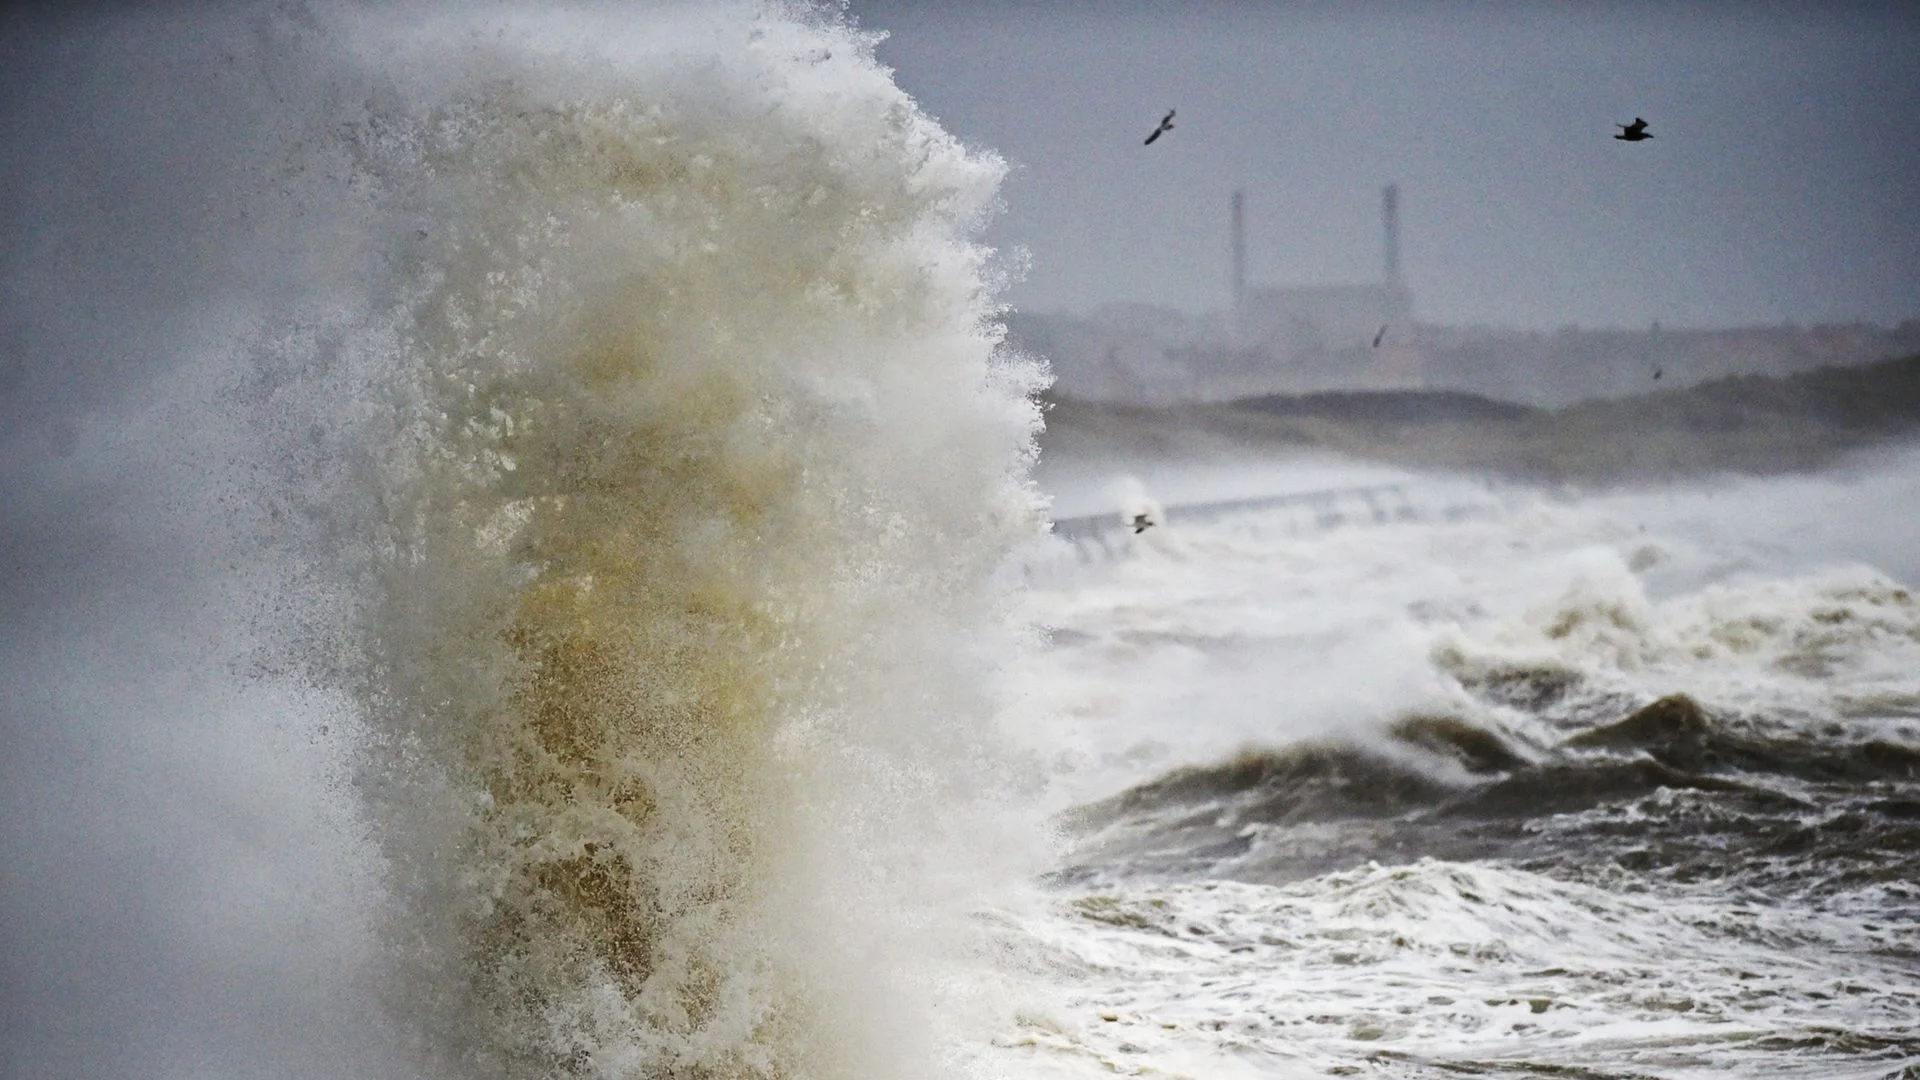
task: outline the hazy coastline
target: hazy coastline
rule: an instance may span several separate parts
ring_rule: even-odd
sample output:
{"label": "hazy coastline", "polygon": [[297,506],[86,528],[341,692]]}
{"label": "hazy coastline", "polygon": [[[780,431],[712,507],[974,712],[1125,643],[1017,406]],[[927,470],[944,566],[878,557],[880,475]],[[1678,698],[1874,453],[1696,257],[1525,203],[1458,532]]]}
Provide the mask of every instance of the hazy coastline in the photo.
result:
{"label": "hazy coastline", "polygon": [[1920,354],[1862,365],[1822,368],[1784,376],[1743,375],[1716,379],[1683,389],[1584,401],[1552,410],[1459,391],[1387,390],[1264,395],[1225,402],[1154,406],[1088,402],[1055,395],[1047,401],[1042,454],[1052,460],[1112,457],[1171,461],[1324,452],[1382,464],[1479,472],[1529,482],[1611,485],[1720,473],[1761,476],[1820,470],[1854,454],[1909,438],[1920,426]]}

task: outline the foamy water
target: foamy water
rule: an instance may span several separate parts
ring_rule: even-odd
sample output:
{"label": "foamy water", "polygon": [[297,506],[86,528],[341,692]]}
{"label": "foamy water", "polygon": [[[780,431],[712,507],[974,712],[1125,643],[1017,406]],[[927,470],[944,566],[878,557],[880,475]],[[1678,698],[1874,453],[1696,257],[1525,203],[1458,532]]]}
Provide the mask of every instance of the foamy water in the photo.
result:
{"label": "foamy water", "polygon": [[[1029,959],[1020,1012],[997,1046],[1009,1073],[1240,1075],[1695,1075],[1887,1076],[1914,1059],[1916,895],[1912,889],[1912,763],[1920,759],[1920,602],[1860,556],[1911,551],[1904,529],[1872,529],[1881,507],[1913,503],[1910,456],[1819,479],[1687,487],[1588,499],[1512,493],[1498,515],[1317,530],[1281,513],[1180,528],[1030,598],[1034,617],[1053,629],[1049,648],[1023,658],[1035,751],[1051,766],[1061,807],[1132,792],[1069,829],[1075,845],[1045,900],[1001,915],[1010,950]],[[1666,768],[1674,745],[1589,753],[1579,739],[1668,694],[1688,694],[1708,711],[1704,779]],[[1799,523],[1852,513],[1853,529],[1754,530],[1756,514]],[[1452,727],[1405,726],[1418,717],[1453,717]]]}
{"label": "foamy water", "polygon": [[[422,780],[443,786],[448,832],[421,820],[401,828],[392,858],[429,941],[412,956],[420,982],[462,988],[443,1019],[450,1040],[482,1032],[468,1055],[516,1069],[567,1067],[623,1076],[671,1064],[700,1074],[847,1075],[913,1067],[921,1024],[901,1001],[919,992],[890,956],[894,938],[941,931],[901,914],[936,877],[916,865],[965,858],[970,839],[944,827],[975,795],[968,765],[988,768],[992,689],[978,650],[994,639],[994,571],[1038,521],[1019,474],[1035,417],[1021,367],[994,356],[981,253],[964,239],[993,194],[998,165],[967,155],[915,111],[848,34],[764,19],[711,43],[695,69],[676,56],[609,57],[608,78],[569,76],[549,90],[537,58],[505,88],[477,86],[394,119],[373,152],[375,174],[420,184],[444,219],[428,221],[424,272],[398,325],[376,331],[369,358],[400,373],[401,422],[377,458],[378,540],[365,571],[364,706],[380,759],[370,762],[387,824],[419,811]],[[821,949],[860,934],[863,950]]]}
{"label": "foamy water", "polygon": [[[30,661],[63,699],[40,722],[175,742],[180,760],[165,770],[129,755],[119,797],[155,807],[145,783],[200,782],[214,798],[274,803],[262,739],[274,732],[295,816],[322,815],[304,850],[255,852],[269,866],[304,857],[321,880],[300,882],[294,905],[337,913],[338,964],[314,964],[292,925],[250,936],[237,908],[270,901],[233,882],[222,899],[169,891],[156,906],[205,937],[235,940],[247,966],[282,963],[340,1018],[365,1075],[921,1076],[938,1067],[942,963],[974,935],[965,913],[983,883],[1028,873],[1045,844],[997,835],[984,806],[1016,769],[998,750],[999,668],[1018,640],[1005,565],[1045,527],[1030,481],[1038,365],[997,348],[996,270],[972,237],[992,207],[1003,166],[942,133],[871,58],[872,40],[822,14],[738,5],[630,11],[309,10],[108,22],[117,48],[145,32],[154,53],[226,74],[248,101],[216,99],[206,126],[171,121],[257,178],[216,215],[238,251],[267,260],[288,232],[313,247],[272,281],[219,278],[215,294],[171,298],[193,331],[168,338],[144,403],[58,426],[56,447],[97,476],[129,469],[153,492],[125,495],[111,528],[129,551],[161,550],[170,579],[150,613],[116,597],[101,612],[47,601],[71,639],[127,626],[177,642],[118,652],[96,678],[148,683],[169,669],[191,683],[159,716],[239,695],[205,738],[186,738],[130,703],[85,716],[89,675]],[[21,1036],[29,1072],[97,1075],[195,1065],[195,1035],[174,1023],[101,1068],[102,1039],[53,1037],[86,999],[57,987]],[[237,1048],[260,1023],[237,1019],[197,1056],[248,1075],[317,1069],[337,1031]],[[292,92],[259,145],[208,127]],[[109,1029],[129,1026],[161,987],[99,969],[85,976],[145,999],[104,1013]],[[74,951],[41,945],[22,980],[80,966]],[[53,859],[44,793],[20,842]],[[27,445],[20,457],[59,498],[72,493]],[[100,558],[75,573],[138,578]],[[142,530],[142,509],[188,504]],[[209,831],[171,815],[175,837]]]}
{"label": "foamy water", "polygon": [[[1887,1075],[1915,1058],[1912,788],[1920,651],[1907,458],[1833,476],[1572,499],[1340,462],[1048,463],[1054,513],[1092,513],[1396,481],[1418,514],[1337,525],[1275,513],[1157,524],[1117,559],[1050,576],[1033,457],[1039,362],[998,349],[999,262],[976,242],[1004,167],[942,133],[871,58],[872,41],[829,17],[749,5],[607,12],[326,8],[121,16],[34,28],[20,158],[46,170],[11,196],[3,577],[4,1052],[7,1076],[763,1077],[1433,1075]],[[1629,731],[1608,726],[1669,694],[1695,699]]]}

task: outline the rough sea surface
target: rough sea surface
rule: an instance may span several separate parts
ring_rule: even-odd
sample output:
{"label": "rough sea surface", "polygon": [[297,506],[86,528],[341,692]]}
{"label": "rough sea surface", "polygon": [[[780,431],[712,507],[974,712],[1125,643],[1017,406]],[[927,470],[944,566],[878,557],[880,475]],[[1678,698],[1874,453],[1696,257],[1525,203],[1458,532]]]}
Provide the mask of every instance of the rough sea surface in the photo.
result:
{"label": "rough sea surface", "polygon": [[[1414,477],[1408,487],[1456,513],[1329,527],[1291,510],[1141,533],[1122,559],[1053,563],[1030,600],[1051,641],[1024,663],[1036,714],[1061,724],[1041,739],[1060,785],[1075,792],[1059,817],[1070,845],[1040,906],[1003,917],[1001,933],[1031,964],[1031,1011],[1001,1040],[1006,1061],[1058,1075],[1713,1076],[1882,1077],[1920,1063],[1920,607],[1905,581],[1863,560],[1910,568],[1905,529],[1884,514],[1920,495],[1909,455],[1822,477],[1683,485],[1585,499]],[[1352,479],[1351,465],[1248,468],[1246,482],[1300,488]],[[1173,502],[1180,477],[1168,471],[1152,494]]]}
{"label": "rough sea surface", "polygon": [[[773,4],[380,7],[316,2],[31,14],[7,24],[0,241],[0,1076],[460,1080],[904,1080],[1089,1076],[1896,1076],[1919,1060],[1920,554],[1911,537],[1920,459],[1895,456],[1812,477],[1577,496],[1331,462],[1226,462],[1176,470],[1037,460],[1044,361],[1005,346],[1000,296],[1017,263],[981,245],[1007,166],[951,137],[904,92],[842,11]],[[1182,517],[1183,502],[1386,485],[1393,501]],[[1088,562],[1048,537],[1048,513],[1157,519]]]}

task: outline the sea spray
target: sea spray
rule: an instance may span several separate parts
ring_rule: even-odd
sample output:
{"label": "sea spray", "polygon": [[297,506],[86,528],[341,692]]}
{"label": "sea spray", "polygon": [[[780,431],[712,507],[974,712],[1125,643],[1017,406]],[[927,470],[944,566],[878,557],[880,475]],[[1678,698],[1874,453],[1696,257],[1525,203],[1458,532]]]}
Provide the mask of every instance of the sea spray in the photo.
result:
{"label": "sea spray", "polygon": [[433,1056],[460,1073],[620,1076],[876,1076],[927,1065],[909,937],[937,941],[925,906],[964,852],[967,813],[993,786],[994,654],[1011,640],[1000,568],[1040,527],[1030,483],[1036,368],[1000,348],[989,253],[969,239],[992,201],[1002,167],[945,136],[872,60],[870,40],[827,20],[762,12],[750,18],[676,16],[651,29],[557,17],[538,37],[361,28],[396,76],[343,131],[356,179],[397,241],[375,310],[342,352],[376,389],[352,506],[363,516],[351,671],[368,733],[362,782],[391,865],[401,967],[392,1000]]}

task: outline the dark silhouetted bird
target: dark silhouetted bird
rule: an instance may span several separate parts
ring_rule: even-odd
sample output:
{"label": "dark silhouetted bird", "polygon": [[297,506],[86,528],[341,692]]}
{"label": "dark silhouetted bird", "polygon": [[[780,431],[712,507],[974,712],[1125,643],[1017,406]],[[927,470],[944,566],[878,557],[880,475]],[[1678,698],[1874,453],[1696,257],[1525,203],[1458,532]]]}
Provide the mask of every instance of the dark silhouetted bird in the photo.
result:
{"label": "dark silhouetted bird", "polygon": [[1662,377],[1663,373],[1663,369],[1659,368],[1656,368],[1653,373],[1652,377],[1654,381],[1659,381]]}
{"label": "dark silhouetted bird", "polygon": [[1159,125],[1145,140],[1144,145],[1150,145],[1154,142],[1164,133],[1174,128],[1173,119],[1176,111],[1170,109]]}
{"label": "dark silhouetted bird", "polygon": [[1622,132],[1614,136],[1615,139],[1625,141],[1640,141],[1654,137],[1646,132],[1647,122],[1643,119],[1636,117],[1631,125],[1615,125],[1622,128]]}
{"label": "dark silhouetted bird", "polygon": [[1155,524],[1148,513],[1142,512],[1134,515],[1132,521],[1133,533],[1138,535]]}
{"label": "dark silhouetted bird", "polygon": [[1388,326],[1383,323],[1372,340],[1372,347],[1377,348],[1381,345]]}

